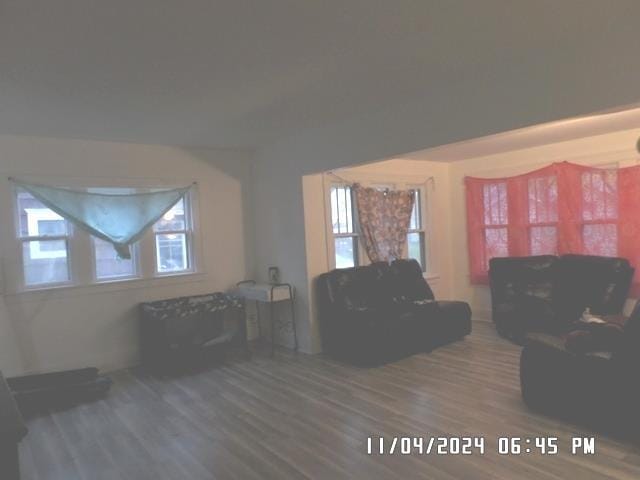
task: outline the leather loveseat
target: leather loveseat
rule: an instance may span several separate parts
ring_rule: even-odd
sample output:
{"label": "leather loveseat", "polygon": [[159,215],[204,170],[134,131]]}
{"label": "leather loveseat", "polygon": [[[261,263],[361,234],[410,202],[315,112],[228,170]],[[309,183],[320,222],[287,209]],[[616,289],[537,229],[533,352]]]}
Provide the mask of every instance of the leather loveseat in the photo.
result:
{"label": "leather loveseat", "polygon": [[494,258],[490,260],[490,278],[493,320],[499,334],[522,344],[528,332],[543,332],[559,335],[566,332],[588,307],[595,315],[612,315],[621,314],[630,286],[634,271],[626,259],[572,254],[558,257],[549,255],[541,256]]}
{"label": "leather loveseat", "polygon": [[[637,380],[637,367],[640,363],[640,303],[638,303],[626,323],[617,315],[614,322],[623,326],[617,340],[584,352],[575,352],[565,338],[543,333],[528,333],[521,355],[520,374],[522,395],[526,404],[533,409],[539,411],[635,440],[640,440],[640,417],[637,410],[640,400],[640,384]],[[574,328],[581,328],[575,324]]]}
{"label": "leather loveseat", "polygon": [[377,262],[367,266],[333,270],[320,276],[317,281],[316,288],[318,299],[321,333],[324,351],[334,357],[357,365],[368,366],[377,365],[421,352],[430,351],[436,347],[462,338],[471,332],[471,311],[467,303],[452,301],[435,301],[432,290],[424,279],[420,266],[415,260],[397,260],[392,263]]}

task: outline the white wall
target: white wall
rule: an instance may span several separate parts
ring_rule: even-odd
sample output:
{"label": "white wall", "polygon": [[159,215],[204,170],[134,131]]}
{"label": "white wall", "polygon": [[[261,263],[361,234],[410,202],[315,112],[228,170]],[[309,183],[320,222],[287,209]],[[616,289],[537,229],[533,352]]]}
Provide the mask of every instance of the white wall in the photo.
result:
{"label": "white wall", "polygon": [[453,289],[457,297],[471,303],[475,318],[489,318],[491,305],[488,286],[474,286],[469,283],[469,273],[467,247],[465,196],[463,181],[464,176],[491,177],[509,176],[530,171],[557,161],[568,161],[588,165],[602,165],[617,163],[620,167],[636,164],[640,159],[635,147],[640,133],[640,129],[630,130],[589,137],[492,155],[474,158],[450,163],[451,186],[450,191],[451,216],[453,220],[451,238],[454,252],[452,270],[454,281]]}
{"label": "white wall", "polygon": [[137,336],[137,306],[139,302],[177,296],[229,289],[238,281],[253,276],[253,219],[250,214],[250,168],[251,152],[224,150],[198,150],[159,146],[12,136],[0,136],[0,226],[0,256],[6,268],[18,260],[11,257],[13,228],[12,200],[7,176],[24,176],[53,181],[70,178],[105,181],[123,179],[179,184],[197,179],[199,208],[198,229],[201,235],[202,255],[199,273],[189,276],[65,288],[45,291],[9,294],[0,297],[0,368],[7,375],[91,366],[112,369],[136,363],[138,351]]}

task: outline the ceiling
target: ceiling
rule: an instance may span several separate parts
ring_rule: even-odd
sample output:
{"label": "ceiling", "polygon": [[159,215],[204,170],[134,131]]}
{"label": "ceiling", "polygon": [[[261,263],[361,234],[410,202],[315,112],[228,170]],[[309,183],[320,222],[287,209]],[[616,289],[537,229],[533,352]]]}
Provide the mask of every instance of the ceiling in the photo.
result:
{"label": "ceiling", "polygon": [[258,148],[301,131],[378,111],[393,105],[443,95],[448,84],[485,72],[500,72],[502,67],[537,62],[543,65],[547,54],[572,60],[624,54],[631,55],[638,51],[637,19],[640,15],[640,3],[634,0],[611,2],[596,0],[540,0],[516,3],[511,0],[385,1],[363,0],[183,0],[174,2],[154,0],[0,0],[0,134],[37,135],[190,146]]}
{"label": "ceiling", "polygon": [[482,157],[517,150],[620,131],[636,129],[640,128],[640,107],[636,105],[631,105],[625,108],[535,125],[528,127],[444,145],[394,157],[405,159],[450,162]]}

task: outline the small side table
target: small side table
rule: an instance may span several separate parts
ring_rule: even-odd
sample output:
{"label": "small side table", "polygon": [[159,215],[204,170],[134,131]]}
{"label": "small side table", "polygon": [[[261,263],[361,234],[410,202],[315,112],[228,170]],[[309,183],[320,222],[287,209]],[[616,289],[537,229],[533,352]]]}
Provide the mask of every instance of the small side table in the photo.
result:
{"label": "small side table", "polygon": [[[294,290],[291,284],[285,283],[270,284],[262,283],[258,283],[253,280],[245,280],[237,284],[239,294],[246,299],[269,304],[270,313],[269,317],[271,322],[271,355],[274,356],[275,346],[275,334],[276,324],[282,325],[281,320],[276,320],[274,314],[274,306],[276,302],[289,301],[291,310],[291,327],[294,339],[294,350],[298,351],[298,344],[296,326],[294,299]],[[257,305],[257,320],[259,336],[261,337],[260,309]]]}

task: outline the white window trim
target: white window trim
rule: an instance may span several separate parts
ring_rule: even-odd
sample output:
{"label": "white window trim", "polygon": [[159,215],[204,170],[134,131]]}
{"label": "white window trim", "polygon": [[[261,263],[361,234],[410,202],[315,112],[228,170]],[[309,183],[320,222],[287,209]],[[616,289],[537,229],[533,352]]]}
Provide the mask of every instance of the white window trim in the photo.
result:
{"label": "white window trim", "polygon": [[[73,285],[73,262],[71,256],[71,245],[75,236],[75,229],[71,223],[65,220],[67,229],[66,235],[21,235],[20,221],[17,201],[18,197],[18,193],[21,189],[15,185],[10,188],[12,214],[13,220],[14,258],[19,266],[19,275],[13,278],[18,278],[18,284],[13,287],[18,291],[33,291],[50,288],[61,288]],[[27,284],[24,265],[23,254],[23,244],[32,241],[53,241],[55,240],[62,240],[65,242],[67,255],[66,260],[67,266],[68,280],[59,282],[46,282],[38,284]]]}
{"label": "white window trim", "polygon": [[335,269],[335,238],[355,238],[356,257],[355,259],[356,263],[355,267],[363,265],[363,261],[366,256],[363,251],[357,216],[357,211],[355,203],[355,197],[352,189],[352,200],[351,198],[352,211],[353,233],[334,233],[333,230],[331,198],[331,187],[351,186],[351,184],[329,179],[328,182],[325,175],[325,200],[325,211],[328,216],[325,216],[325,223],[327,243],[326,247],[330,269]]}
{"label": "white window trim", "polygon": [[414,190],[417,190],[418,196],[420,213],[419,218],[419,228],[415,229],[409,228],[407,234],[407,240],[405,243],[405,251],[404,253],[408,255],[408,235],[411,233],[416,233],[420,234],[422,244],[421,246],[423,258],[427,265],[421,265],[424,275],[431,269],[429,264],[433,263],[429,248],[431,238],[427,231],[427,217],[424,212],[427,203],[426,198],[426,190],[424,185],[410,184],[405,184],[403,188]]}
{"label": "white window trim", "polygon": [[[11,257],[2,259],[3,291],[4,296],[21,295],[37,295],[51,291],[91,291],[97,288],[115,291],[132,288],[143,288],[149,286],[187,283],[191,281],[190,277],[197,277],[207,274],[201,262],[202,234],[200,226],[199,195],[197,182],[188,193],[190,210],[189,220],[190,226],[188,241],[190,241],[189,263],[190,269],[175,272],[155,273],[155,236],[153,228],[149,228],[133,248],[138,248],[137,276],[117,277],[98,280],[96,275],[95,254],[90,234],[68,222],[68,235],[61,238],[67,239],[69,280],[65,282],[47,283],[35,285],[26,285],[22,257],[22,244],[26,237],[20,237],[18,210],[16,202],[18,187],[10,183],[6,192],[10,195],[9,202],[14,225],[12,237]],[[113,188],[170,189],[193,183],[193,179],[186,179],[182,181],[159,179],[127,179],[95,178],[59,179],[54,183],[50,177],[34,177],[34,182],[54,184],[62,188],[88,188],[92,187]],[[47,236],[42,239],[52,240],[58,237]],[[29,180],[25,175],[16,174],[15,176]]]}
{"label": "white window trim", "polygon": [[136,279],[140,279],[142,274],[140,264],[140,243],[139,241],[130,246],[131,256],[131,261],[132,259],[134,269],[132,274],[117,276],[100,278],[98,277],[96,252],[95,237],[90,236],[91,246],[91,252],[92,274],[93,283],[99,284],[116,282]]}
{"label": "white window trim", "polygon": [[[64,239],[66,244],[66,242],[68,235],[35,235],[30,232],[34,231],[38,231],[39,227],[38,223],[42,220],[51,220],[55,221],[60,220],[64,220],[64,218],[47,208],[43,209],[37,208],[26,208],[27,216],[27,228],[29,232],[26,236],[22,237],[23,241],[28,239],[29,241],[52,240],[60,240]],[[52,251],[45,253],[38,248],[32,248],[33,244],[30,248],[30,253],[32,258],[40,259],[49,258],[63,258],[68,253],[66,250]]]}
{"label": "white window trim", "polygon": [[[363,173],[355,177],[345,178],[343,182],[328,174],[323,175],[325,219],[327,262],[327,271],[335,268],[334,236],[332,225],[330,192],[332,186],[358,183],[365,187],[373,187],[382,185],[397,189],[420,189],[422,201],[421,222],[425,237],[425,253],[427,261],[427,270],[422,274],[425,278],[433,280],[439,278],[439,274],[435,268],[436,264],[435,260],[437,252],[437,247],[434,242],[433,207],[433,182],[426,178],[422,183],[416,180],[417,176],[393,175],[386,175]],[[363,245],[361,235],[358,235],[358,253],[359,265],[362,266],[370,264]],[[354,211],[355,231],[359,234],[359,225],[357,221],[357,209],[354,201]],[[405,250],[408,246],[405,241]]]}
{"label": "white window trim", "polygon": [[[187,192],[184,197],[184,201],[185,223],[184,229],[156,231],[153,227],[149,229],[153,235],[154,272],[154,276],[161,277],[172,276],[178,274],[192,273],[195,271],[193,250],[194,250],[193,240],[194,236],[193,234],[194,214],[192,207],[192,196],[191,192]],[[171,234],[185,234],[185,243],[187,268],[175,271],[161,272],[158,268],[158,254],[157,241],[158,235],[168,235]]]}

